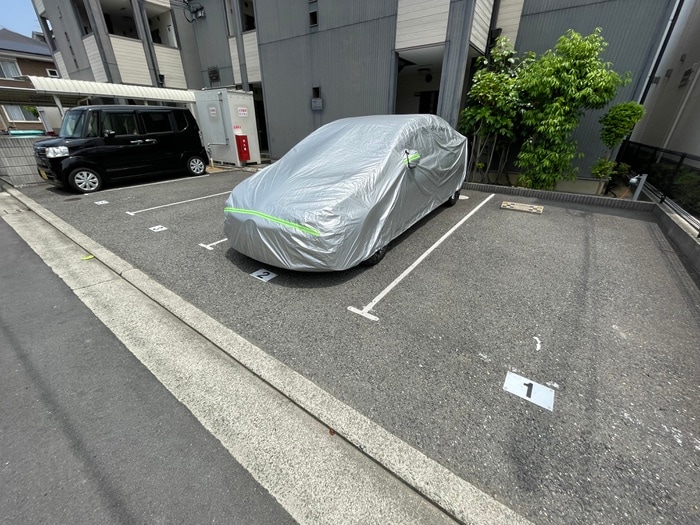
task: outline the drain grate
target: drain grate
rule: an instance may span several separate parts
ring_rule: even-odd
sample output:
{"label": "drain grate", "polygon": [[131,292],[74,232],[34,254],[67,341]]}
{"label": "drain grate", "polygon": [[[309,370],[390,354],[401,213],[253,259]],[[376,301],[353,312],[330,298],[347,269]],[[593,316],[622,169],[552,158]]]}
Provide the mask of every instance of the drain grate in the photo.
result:
{"label": "drain grate", "polygon": [[525,212],[529,213],[542,214],[544,206],[536,205],[503,201],[501,205],[501,209],[505,209]]}

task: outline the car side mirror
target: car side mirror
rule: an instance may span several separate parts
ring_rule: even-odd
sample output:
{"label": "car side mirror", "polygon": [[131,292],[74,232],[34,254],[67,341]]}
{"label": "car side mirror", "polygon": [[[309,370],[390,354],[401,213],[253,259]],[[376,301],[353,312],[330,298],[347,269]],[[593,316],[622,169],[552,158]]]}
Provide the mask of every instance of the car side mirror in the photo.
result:
{"label": "car side mirror", "polygon": [[108,138],[113,138],[116,134],[116,132],[112,130],[105,130],[103,133],[103,137],[107,139]]}
{"label": "car side mirror", "polygon": [[409,169],[415,168],[419,163],[420,155],[417,151],[413,150],[404,150],[404,162]]}

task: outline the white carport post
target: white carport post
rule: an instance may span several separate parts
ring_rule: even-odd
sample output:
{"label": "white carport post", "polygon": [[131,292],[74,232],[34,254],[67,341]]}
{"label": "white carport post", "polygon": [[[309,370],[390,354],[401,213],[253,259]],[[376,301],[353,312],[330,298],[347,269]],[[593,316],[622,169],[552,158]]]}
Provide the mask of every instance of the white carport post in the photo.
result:
{"label": "white carport post", "polygon": [[59,98],[57,95],[54,94],[52,95],[55,103],[59,110],[61,117],[65,116],[64,115],[64,110]]}

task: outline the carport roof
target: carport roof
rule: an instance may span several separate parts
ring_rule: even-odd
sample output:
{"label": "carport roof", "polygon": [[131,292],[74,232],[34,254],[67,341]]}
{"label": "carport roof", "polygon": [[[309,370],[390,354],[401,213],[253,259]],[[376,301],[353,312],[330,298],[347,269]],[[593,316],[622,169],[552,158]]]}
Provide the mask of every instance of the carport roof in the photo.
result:
{"label": "carport roof", "polygon": [[2,82],[0,86],[0,104],[11,104],[43,106],[56,106],[54,94],[63,106],[77,106],[81,100],[91,97],[108,97],[181,103],[195,103],[194,93],[188,90],[174,89],[135,85],[103,83],[79,80],[61,79],[45,77],[27,76],[20,79]]}

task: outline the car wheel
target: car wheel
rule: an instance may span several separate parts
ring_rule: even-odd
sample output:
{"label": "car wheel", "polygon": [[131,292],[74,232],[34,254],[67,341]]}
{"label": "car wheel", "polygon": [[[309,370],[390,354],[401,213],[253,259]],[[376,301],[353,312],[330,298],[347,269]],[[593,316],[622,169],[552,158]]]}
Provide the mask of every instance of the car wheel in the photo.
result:
{"label": "car wheel", "polygon": [[449,207],[450,207],[455,205],[459,199],[460,194],[460,190],[456,190],[446,202],[445,205]]}
{"label": "car wheel", "polygon": [[197,176],[202,175],[206,172],[206,163],[201,157],[197,156],[191,156],[188,160],[186,165],[188,173],[193,176]]}
{"label": "car wheel", "polygon": [[386,247],[383,247],[378,250],[372,255],[361,263],[364,266],[373,266],[380,262],[384,257],[387,251]]}
{"label": "car wheel", "polygon": [[97,191],[102,188],[103,183],[102,178],[98,172],[89,168],[78,168],[70,173],[68,179],[69,186],[75,191],[83,193],[91,193]]}

